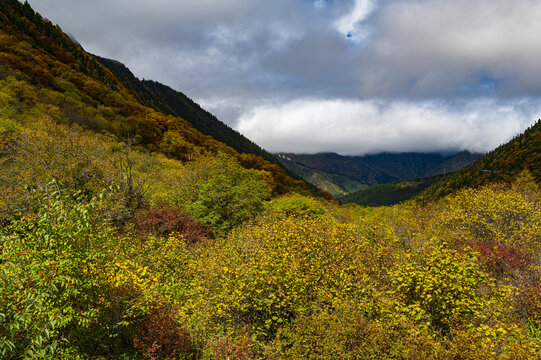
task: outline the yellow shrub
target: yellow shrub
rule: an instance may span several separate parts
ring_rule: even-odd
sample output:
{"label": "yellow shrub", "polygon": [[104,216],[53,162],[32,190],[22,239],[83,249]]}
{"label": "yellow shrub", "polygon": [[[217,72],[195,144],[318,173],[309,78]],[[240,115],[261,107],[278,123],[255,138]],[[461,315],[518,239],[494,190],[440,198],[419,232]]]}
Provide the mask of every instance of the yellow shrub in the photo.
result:
{"label": "yellow shrub", "polygon": [[248,325],[258,334],[266,336],[272,335],[278,327],[300,315],[310,313],[313,308],[338,308],[349,302],[367,302],[371,292],[378,291],[368,286],[370,274],[378,272],[378,264],[373,260],[374,254],[368,240],[359,237],[358,228],[351,224],[340,224],[326,217],[313,218],[301,217],[276,218],[266,217],[257,223],[234,232],[225,240],[219,242],[202,253],[199,262],[200,276],[194,287],[190,310],[205,318],[204,322],[212,322],[224,327]]}
{"label": "yellow shrub", "polygon": [[490,186],[479,189],[466,189],[445,199],[438,219],[436,220],[455,235],[465,237],[476,241],[501,243],[516,246],[533,254],[538,253],[541,245],[541,204],[538,198],[527,196],[516,188],[506,188],[498,186]]}

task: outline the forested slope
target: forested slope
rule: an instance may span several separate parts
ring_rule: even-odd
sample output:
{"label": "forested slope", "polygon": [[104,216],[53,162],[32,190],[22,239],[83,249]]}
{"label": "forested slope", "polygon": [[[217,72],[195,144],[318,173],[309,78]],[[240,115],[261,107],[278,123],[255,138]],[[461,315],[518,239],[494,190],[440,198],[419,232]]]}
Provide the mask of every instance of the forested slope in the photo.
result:
{"label": "forested slope", "polygon": [[35,13],[27,3],[22,4],[13,0],[2,0],[0,46],[0,55],[2,78],[12,75],[18,79],[38,88],[39,96],[35,101],[49,103],[59,108],[64,119],[96,131],[105,131],[123,139],[127,139],[151,151],[158,151],[179,160],[188,160],[194,155],[206,152],[224,152],[235,155],[244,166],[267,172],[272,177],[276,192],[283,192],[292,187],[298,186],[305,187],[302,182],[291,178],[280,166],[271,163],[254,154],[239,154],[232,148],[200,132],[184,119],[165,114],[143,105],[135,95],[104,66],[70,39],[61,29]]}
{"label": "forested slope", "polygon": [[444,176],[441,175],[428,178],[415,179],[409,180],[404,180],[383,184],[377,185],[364,189],[356,191],[338,198],[342,203],[354,203],[363,206],[388,206],[397,204],[414,198],[430,186],[441,180]]}
{"label": "forested slope", "polygon": [[482,155],[465,151],[456,154],[444,155],[437,153],[384,153],[359,156],[343,156],[332,153],[308,154],[300,154],[280,153],[276,154],[277,158],[287,167],[306,181],[312,183],[336,196],[341,196],[355,192],[367,187],[396,181],[417,179],[452,173],[473,162]]}
{"label": "forested slope", "polygon": [[149,80],[140,80],[134,76],[128,68],[120,62],[113,60],[95,56],[95,58],[112,71],[127,87],[131,89],[134,93],[143,103],[167,114],[181,117],[187,121],[194,127],[203,133],[211,136],[215,139],[228,145],[240,153],[250,153],[260,156],[269,162],[278,163],[275,157],[261,148],[256,144],[251,141],[219,120],[182,93],[155,81]]}
{"label": "forested slope", "polygon": [[424,193],[424,196],[431,197],[440,197],[466,187],[476,187],[492,183],[503,182],[509,183],[515,179],[523,170],[527,169],[538,182],[541,181],[541,121],[538,120],[536,123],[527,129],[521,134],[480,158],[471,165],[466,167],[450,176],[445,178],[440,182],[435,184]]}

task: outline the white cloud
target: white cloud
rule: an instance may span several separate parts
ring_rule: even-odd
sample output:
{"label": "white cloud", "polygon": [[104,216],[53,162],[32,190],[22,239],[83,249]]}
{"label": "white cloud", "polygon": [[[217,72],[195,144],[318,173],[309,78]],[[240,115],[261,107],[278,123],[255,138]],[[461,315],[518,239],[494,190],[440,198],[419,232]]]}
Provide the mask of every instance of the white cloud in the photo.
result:
{"label": "white cloud", "polygon": [[386,96],[390,95],[431,96],[437,95],[445,96],[465,83],[473,82],[484,76],[505,80],[499,84],[498,89],[502,95],[524,95],[541,92],[541,69],[535,60],[541,56],[541,46],[537,34],[541,33],[541,2],[529,0],[466,0],[440,1],[419,0],[415,1],[392,1],[380,7],[374,16],[372,25],[377,31],[367,55],[366,66],[358,73],[361,92],[368,95]]}
{"label": "white cloud", "polygon": [[366,19],[375,8],[374,0],[355,0],[352,10],[341,17],[335,21],[335,26],[337,30],[345,36],[350,38],[355,41],[359,42],[363,40],[368,34],[359,31],[359,25],[362,21]]}
{"label": "white cloud", "polygon": [[410,102],[322,100],[304,99],[283,104],[261,106],[242,116],[237,128],[249,138],[272,152],[333,152],[356,155],[388,151],[393,152],[423,152],[458,150],[487,151],[510,139],[514,135],[533,122],[541,109],[541,102],[524,99],[518,102],[500,103],[492,99],[482,99],[465,103],[450,103],[439,101]]}

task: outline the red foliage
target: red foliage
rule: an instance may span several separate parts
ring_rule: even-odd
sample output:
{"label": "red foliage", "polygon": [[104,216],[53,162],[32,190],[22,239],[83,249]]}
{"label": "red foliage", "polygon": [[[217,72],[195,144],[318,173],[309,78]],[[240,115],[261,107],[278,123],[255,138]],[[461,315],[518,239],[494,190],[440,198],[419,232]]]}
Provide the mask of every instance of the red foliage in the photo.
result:
{"label": "red foliage", "polygon": [[490,242],[486,243],[480,243],[476,245],[482,260],[489,271],[498,277],[502,277],[505,275],[511,275],[517,272],[526,270],[532,262],[531,256],[525,252],[517,248],[506,245]]}
{"label": "red foliage", "polygon": [[254,342],[249,335],[246,329],[242,329],[237,337],[233,339],[226,337],[220,337],[215,340],[214,344],[212,344],[213,357],[218,360],[234,359],[239,360],[247,360],[257,358],[257,353]]}
{"label": "red foliage", "polygon": [[157,237],[164,237],[173,232],[183,235],[186,240],[189,244],[197,243],[200,237],[208,235],[205,226],[198,222],[193,220],[189,215],[174,207],[169,206],[142,210],[137,213],[135,219],[135,226],[140,235],[145,238],[150,234]]}
{"label": "red foliage", "polygon": [[195,358],[197,352],[190,335],[187,329],[180,327],[175,318],[175,312],[171,308],[159,307],[154,309],[137,323],[140,326],[135,326],[132,330],[132,339],[134,347],[140,352],[144,359],[178,359],[176,358],[190,359]]}

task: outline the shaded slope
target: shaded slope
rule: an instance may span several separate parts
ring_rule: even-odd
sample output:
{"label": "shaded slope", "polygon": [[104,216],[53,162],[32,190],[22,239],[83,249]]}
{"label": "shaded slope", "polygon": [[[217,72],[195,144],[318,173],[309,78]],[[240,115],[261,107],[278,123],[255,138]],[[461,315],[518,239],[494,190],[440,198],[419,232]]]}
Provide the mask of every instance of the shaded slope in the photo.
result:
{"label": "shaded slope", "polygon": [[409,180],[405,180],[384,184],[376,185],[338,198],[342,203],[355,203],[364,206],[387,206],[394,205],[413,198],[421,193],[430,186],[440,180],[445,176],[441,175],[428,178]]}
{"label": "shaded slope", "polygon": [[423,153],[401,153],[397,154],[391,153],[381,153],[383,154],[378,154],[363,156],[361,159],[375,169],[378,169],[382,172],[397,179],[411,179],[421,177],[428,171],[446,161],[450,157],[439,154]]}
{"label": "shaded slope", "polygon": [[349,157],[343,156],[333,153],[323,153],[311,155],[303,154],[279,153],[278,158],[287,166],[292,163],[299,165],[328,174],[343,176],[363,184],[372,185],[394,181],[398,179],[373,166],[372,164],[364,161],[363,157]]}
{"label": "shaded slope", "polygon": [[444,175],[452,173],[457,171],[464,167],[473,163],[478,159],[483,156],[483,154],[477,153],[472,153],[468,151],[462,151],[444,162],[432,168],[423,174],[423,177],[429,177],[439,175]]}
{"label": "shaded slope", "polygon": [[324,190],[335,196],[342,195],[367,187],[367,185],[363,184],[356,180],[342,175],[332,174],[306,166],[293,160],[285,154],[276,154],[277,158],[291,171],[299,176],[309,183],[312,184],[320,189]]}
{"label": "shaded slope", "polygon": [[399,180],[422,178],[451,173],[472,162],[481,155],[465,151],[454,155],[443,155],[436,153],[403,153],[395,154],[389,153],[361,156],[343,156],[332,153],[324,153],[311,155],[282,153],[276,154],[277,158],[292,171],[306,180],[336,195],[344,195],[358,190],[363,187],[387,183]]}

